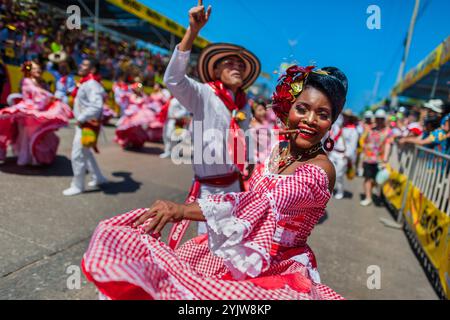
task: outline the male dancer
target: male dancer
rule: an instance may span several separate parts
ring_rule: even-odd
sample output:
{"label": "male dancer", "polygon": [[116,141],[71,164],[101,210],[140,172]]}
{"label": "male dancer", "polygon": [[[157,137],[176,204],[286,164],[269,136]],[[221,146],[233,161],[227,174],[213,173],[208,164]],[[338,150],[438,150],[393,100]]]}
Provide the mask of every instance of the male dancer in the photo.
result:
{"label": "male dancer", "polygon": [[108,182],[101,172],[99,167],[90,148],[83,146],[82,141],[82,128],[91,121],[95,121],[100,124],[104,101],[104,90],[100,82],[99,69],[99,62],[93,58],[88,58],[83,60],[79,67],[78,75],[82,77],[78,88],[73,91],[74,101],[74,115],[77,121],[77,125],[75,129],[75,136],[73,141],[71,161],[74,175],[70,188],[63,191],[64,196],[71,196],[81,194],[85,189],[85,180],[86,168],[92,173],[93,180],[88,184],[91,188]]}
{"label": "male dancer", "polygon": [[[248,157],[252,152],[244,151],[244,143],[241,138],[236,135],[238,129],[248,130],[251,117],[251,109],[247,102],[246,96],[243,90],[249,87],[257,78],[260,72],[260,63],[256,56],[244,48],[236,45],[222,43],[210,45],[203,50],[198,61],[199,77],[205,83],[200,83],[186,76],[186,69],[188,65],[191,50],[195,39],[210,17],[211,6],[206,11],[200,0],[198,5],[189,11],[189,26],[181,42],[174,51],[164,77],[164,82],[172,94],[187,110],[193,114],[194,164],[195,182],[191,191],[191,199],[198,197],[202,198],[211,194],[237,192],[242,191],[242,173],[248,170],[250,174],[254,165],[245,168],[245,163],[251,162]],[[202,156],[206,154],[217,158],[217,152],[221,152],[225,159],[220,163],[206,163]],[[174,238],[179,242],[180,236],[184,231],[175,226],[169,238],[175,234]],[[206,233],[205,223],[199,223],[199,234]],[[248,159],[241,159],[243,152]],[[227,132],[231,132],[231,137],[227,136]],[[213,131],[222,135],[211,134]],[[196,186],[199,190],[192,192]]]}

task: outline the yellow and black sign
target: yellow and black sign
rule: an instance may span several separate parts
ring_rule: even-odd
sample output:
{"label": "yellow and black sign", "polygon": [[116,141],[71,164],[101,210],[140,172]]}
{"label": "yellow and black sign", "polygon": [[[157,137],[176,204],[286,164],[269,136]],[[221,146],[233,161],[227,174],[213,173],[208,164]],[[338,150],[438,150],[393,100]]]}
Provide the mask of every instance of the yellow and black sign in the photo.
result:
{"label": "yellow and black sign", "polygon": [[408,183],[408,178],[404,175],[387,167],[390,172],[390,178],[383,188],[383,193],[387,201],[398,210],[401,208],[402,202],[405,192],[407,192],[404,213],[405,219],[413,231],[432,265],[438,271],[441,285],[447,297],[450,298],[450,236],[449,232],[450,222],[450,217],[446,214],[438,209],[429,199],[425,198],[419,189],[414,186],[410,187],[406,190]]}
{"label": "yellow and black sign", "polygon": [[448,298],[450,295],[450,290],[449,281],[450,267],[449,262],[450,256],[449,235],[450,217],[443,212],[436,208],[434,204],[424,196],[417,187],[412,187],[409,191],[407,200],[408,204],[405,216],[408,223],[414,231],[424,251],[439,274],[441,284]]}
{"label": "yellow and black sign", "polygon": [[[186,30],[186,29],[172,20],[147,7],[139,2],[134,0],[107,0],[107,1],[128,12],[143,20],[148,22],[151,24],[169,32],[181,38],[182,38]],[[194,42],[194,45],[200,48],[206,47],[209,43],[208,41],[198,36]]]}
{"label": "yellow and black sign", "polygon": [[394,172],[389,166],[388,169],[390,172],[390,176],[388,181],[383,187],[383,193],[388,202],[390,203],[398,210],[401,208],[403,196],[406,188],[407,177],[395,171]]}

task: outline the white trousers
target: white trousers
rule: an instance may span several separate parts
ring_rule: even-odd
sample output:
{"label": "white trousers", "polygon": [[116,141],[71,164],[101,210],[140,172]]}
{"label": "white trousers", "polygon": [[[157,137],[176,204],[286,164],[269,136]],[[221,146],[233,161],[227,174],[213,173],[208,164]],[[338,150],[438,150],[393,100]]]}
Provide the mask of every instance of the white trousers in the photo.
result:
{"label": "white trousers", "polygon": [[172,138],[172,134],[175,132],[176,128],[176,120],[172,119],[168,119],[164,126],[163,131],[164,151],[164,153],[170,153],[173,146]]}
{"label": "white trousers", "polygon": [[345,157],[344,153],[336,152],[332,151],[329,156],[330,161],[331,160],[335,167],[336,175],[336,194],[343,194],[344,192],[344,181],[346,173],[347,167],[347,160]]}
{"label": "white trousers", "polygon": [[83,147],[81,141],[82,129],[76,126],[75,131],[75,135],[72,148],[71,159],[72,168],[74,176],[72,180],[71,186],[79,189],[80,190],[85,190],[85,180],[86,170],[88,170],[92,175],[93,180],[99,180],[103,178],[103,176],[98,165],[90,148]]}
{"label": "white trousers", "polygon": [[[209,195],[214,194],[223,194],[235,192],[241,192],[240,187],[240,183],[238,179],[237,181],[230,185],[231,186],[223,187],[216,187],[212,186],[202,185],[200,189],[200,194],[199,198],[205,198]],[[207,233],[206,223],[204,222],[199,222],[198,225],[198,235],[205,234]]]}

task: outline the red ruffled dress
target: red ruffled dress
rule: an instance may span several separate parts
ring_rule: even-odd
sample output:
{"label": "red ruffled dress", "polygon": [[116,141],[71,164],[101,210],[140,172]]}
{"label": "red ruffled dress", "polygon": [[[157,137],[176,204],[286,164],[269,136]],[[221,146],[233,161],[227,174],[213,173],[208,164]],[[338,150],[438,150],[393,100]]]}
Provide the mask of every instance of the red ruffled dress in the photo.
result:
{"label": "red ruffled dress", "polygon": [[22,83],[22,100],[18,103],[10,107],[6,108],[0,110],[0,160],[5,160],[8,145],[12,143],[14,152],[18,157],[18,165],[35,164],[50,164],[54,161],[59,143],[59,139],[55,133],[56,130],[69,124],[69,119],[74,117],[70,107],[59,100],[54,99],[53,94],[37,85],[29,78],[25,78]]}
{"label": "red ruffled dress", "polygon": [[211,196],[198,202],[207,221],[208,234],[194,238],[176,250],[172,250],[164,243],[142,232],[142,228],[134,229],[130,226],[146,209],[138,209],[102,222],[97,227],[82,262],[83,271],[89,280],[94,282],[103,296],[112,299],[255,299],[343,299],[340,295],[325,285],[321,284],[314,255],[306,242],[313,228],[324,213],[330,196],[327,174],[318,166],[307,164],[298,168],[293,175],[286,176],[271,174],[266,169],[255,172],[250,182],[250,190],[246,192]]}

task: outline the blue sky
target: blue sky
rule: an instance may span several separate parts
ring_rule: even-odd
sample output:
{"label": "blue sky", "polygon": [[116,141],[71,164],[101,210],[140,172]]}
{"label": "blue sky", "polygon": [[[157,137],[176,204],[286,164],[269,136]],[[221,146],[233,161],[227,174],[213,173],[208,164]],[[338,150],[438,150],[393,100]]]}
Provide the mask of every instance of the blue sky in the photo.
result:
{"label": "blue sky", "polygon": [[[383,72],[377,98],[386,97],[394,85],[403,52],[402,44],[408,29],[414,6],[414,0],[316,0],[312,1],[296,0],[205,0],[203,4],[212,6],[212,14],[209,22],[199,35],[212,42],[230,42],[245,46],[261,59],[263,70],[272,75],[271,85],[275,86],[277,75],[273,74],[281,63],[295,60],[304,66],[313,62],[320,67],[333,65],[342,69],[349,77],[349,92],[347,106],[355,111],[362,109],[366,103],[370,102],[377,72]],[[450,34],[450,20],[448,16],[450,9],[450,0],[421,0],[421,10],[417,21],[406,71],[418,64],[431,51]],[[188,23],[187,12],[198,1],[180,0],[142,0],[144,4],[187,27]],[[381,30],[369,30],[365,24],[369,15],[365,12],[369,5],[378,5],[381,10]],[[296,45],[291,47],[288,40],[295,40]]]}

